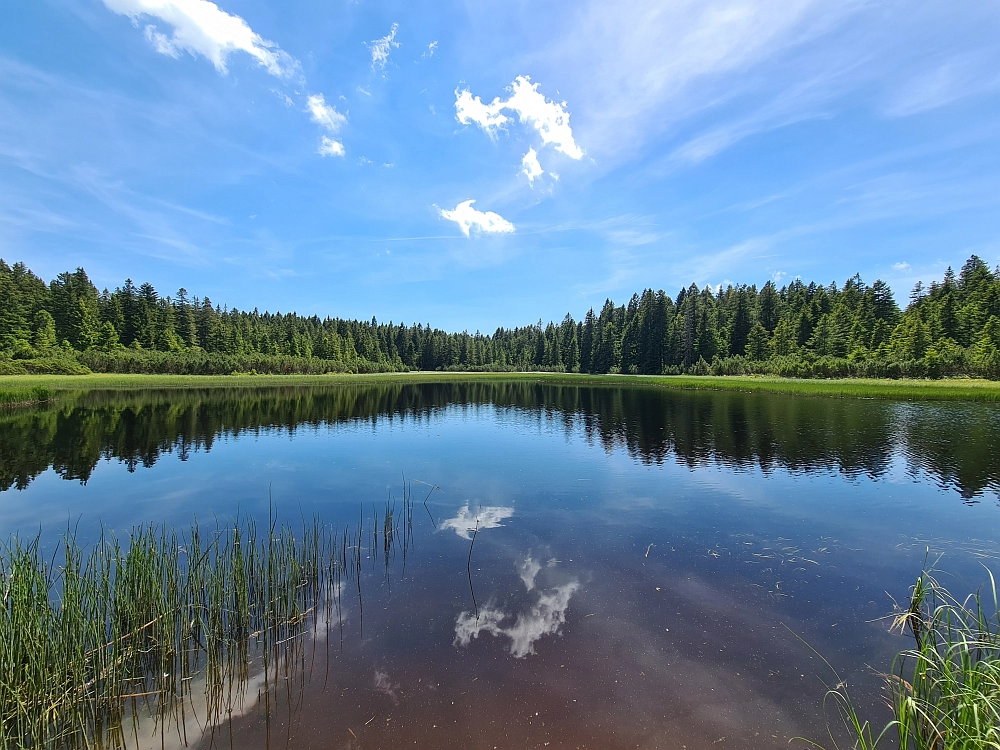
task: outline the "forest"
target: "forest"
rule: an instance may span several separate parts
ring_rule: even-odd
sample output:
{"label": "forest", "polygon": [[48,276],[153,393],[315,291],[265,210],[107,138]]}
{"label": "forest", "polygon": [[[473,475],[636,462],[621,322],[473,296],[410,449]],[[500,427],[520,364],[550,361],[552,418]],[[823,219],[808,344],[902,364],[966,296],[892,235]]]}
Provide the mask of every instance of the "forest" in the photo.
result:
{"label": "forest", "polygon": [[599,311],[588,310],[579,322],[568,313],[562,321],[498,329],[491,334],[444,331],[429,325],[357,320],[230,308],[180,289],[173,296],[160,294],[150,282],[99,291],[82,268],[61,273],[47,284],[20,261],[11,265],[0,258],[0,374],[93,372],[205,374],[442,371],[533,371],[636,374],[768,374],[789,377],[928,377],[967,376],[1000,379],[1000,271],[973,255],[957,274],[949,267],[942,280],[914,286],[905,309],[900,308],[886,282],[864,283],[857,274],[839,286],[793,281],[780,287],[773,283],[700,288],[693,284],[673,296],[649,288],[618,306],[609,298]]}

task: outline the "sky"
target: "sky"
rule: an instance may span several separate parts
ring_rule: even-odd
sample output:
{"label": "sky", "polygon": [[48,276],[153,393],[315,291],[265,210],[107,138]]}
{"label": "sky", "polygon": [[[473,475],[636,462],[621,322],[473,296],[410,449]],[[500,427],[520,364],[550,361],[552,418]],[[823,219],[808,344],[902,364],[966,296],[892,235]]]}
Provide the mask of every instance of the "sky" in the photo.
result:
{"label": "sky", "polygon": [[1000,252],[1000,3],[906,0],[625,0],[523,1],[209,0],[8,0],[0,4],[0,258],[24,262],[45,280],[82,265],[99,288],[149,281],[164,295],[181,288],[232,307],[430,324],[450,330],[491,330],[582,314],[610,298],[621,304],[641,289],[778,281],[886,280],[904,305],[913,283],[937,278],[975,253],[994,266]]}

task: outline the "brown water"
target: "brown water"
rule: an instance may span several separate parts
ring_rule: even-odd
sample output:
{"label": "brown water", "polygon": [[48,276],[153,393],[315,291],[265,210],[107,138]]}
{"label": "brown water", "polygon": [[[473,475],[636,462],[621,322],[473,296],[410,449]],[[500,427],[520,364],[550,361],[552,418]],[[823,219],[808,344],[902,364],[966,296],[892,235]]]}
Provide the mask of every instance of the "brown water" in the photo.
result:
{"label": "brown water", "polygon": [[[91,393],[61,407],[2,416],[0,430],[0,524],[6,531],[59,530],[72,518],[84,537],[102,521],[123,529],[145,520],[177,523],[244,512],[267,517],[269,488],[279,514],[293,521],[318,509],[329,523],[357,523],[359,506],[370,512],[406,479],[438,485],[425,504],[416,503],[406,560],[398,546],[387,570],[373,555],[357,590],[343,591],[341,621],[308,637],[299,678],[263,699],[249,695],[245,712],[190,743],[195,746],[329,748],[663,748],[786,747],[793,736],[826,742],[825,687],[846,678],[859,709],[879,725],[888,719],[880,675],[907,641],[881,620],[907,592],[930,551],[943,553],[944,580],[960,593],[979,587],[1000,549],[1000,409],[976,404],[906,404],[817,398],[477,383],[218,392]],[[160,732],[144,725],[152,746],[161,747]],[[184,745],[168,731],[162,746]]]}

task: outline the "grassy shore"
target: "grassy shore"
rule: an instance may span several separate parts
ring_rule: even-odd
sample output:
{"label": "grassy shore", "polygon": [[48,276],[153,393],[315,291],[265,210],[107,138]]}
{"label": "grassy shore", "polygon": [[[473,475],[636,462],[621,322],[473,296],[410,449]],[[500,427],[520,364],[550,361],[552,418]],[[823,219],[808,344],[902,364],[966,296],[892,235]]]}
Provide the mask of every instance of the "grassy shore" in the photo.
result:
{"label": "grassy shore", "polygon": [[0,386],[0,408],[12,408],[37,404],[49,400],[52,396],[52,391],[48,386],[34,383],[27,385],[14,383],[9,386]]}
{"label": "grassy shore", "polygon": [[742,376],[665,376],[595,375],[564,373],[499,373],[413,372],[363,375],[330,374],[326,375],[255,375],[217,376],[97,374],[77,376],[29,375],[0,377],[0,403],[4,403],[6,393],[25,392],[34,387],[59,392],[105,389],[124,390],[135,389],[309,386],[387,382],[416,383],[478,381],[519,381],[573,385],[638,386],[690,390],[710,390],[914,401],[937,400],[1000,402],[1000,382],[972,379],[918,380],[877,380],[855,379],[829,380]]}

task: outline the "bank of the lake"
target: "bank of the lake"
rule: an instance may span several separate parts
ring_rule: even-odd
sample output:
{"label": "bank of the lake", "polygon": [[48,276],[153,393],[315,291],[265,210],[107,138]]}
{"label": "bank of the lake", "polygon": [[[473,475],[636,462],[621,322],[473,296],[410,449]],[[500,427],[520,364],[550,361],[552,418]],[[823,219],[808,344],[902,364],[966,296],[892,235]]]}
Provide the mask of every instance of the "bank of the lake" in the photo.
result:
{"label": "bank of the lake", "polygon": [[10,386],[0,386],[0,408],[13,408],[36,405],[49,400],[52,396],[52,392],[49,387],[40,384],[22,385],[14,384]]}
{"label": "bank of the lake", "polygon": [[959,401],[1000,402],[1000,382],[981,379],[958,378],[937,380],[837,379],[824,380],[745,376],[687,376],[599,375],[568,373],[536,373],[409,372],[405,373],[303,375],[124,375],[120,374],[62,375],[21,375],[0,377],[0,404],[25,400],[5,394],[23,394],[34,388],[46,389],[54,393],[99,389],[131,390],[136,389],[307,386],[388,382],[420,383],[424,382],[513,381],[584,385],[639,386],[694,390],[707,390],[914,401]]}

